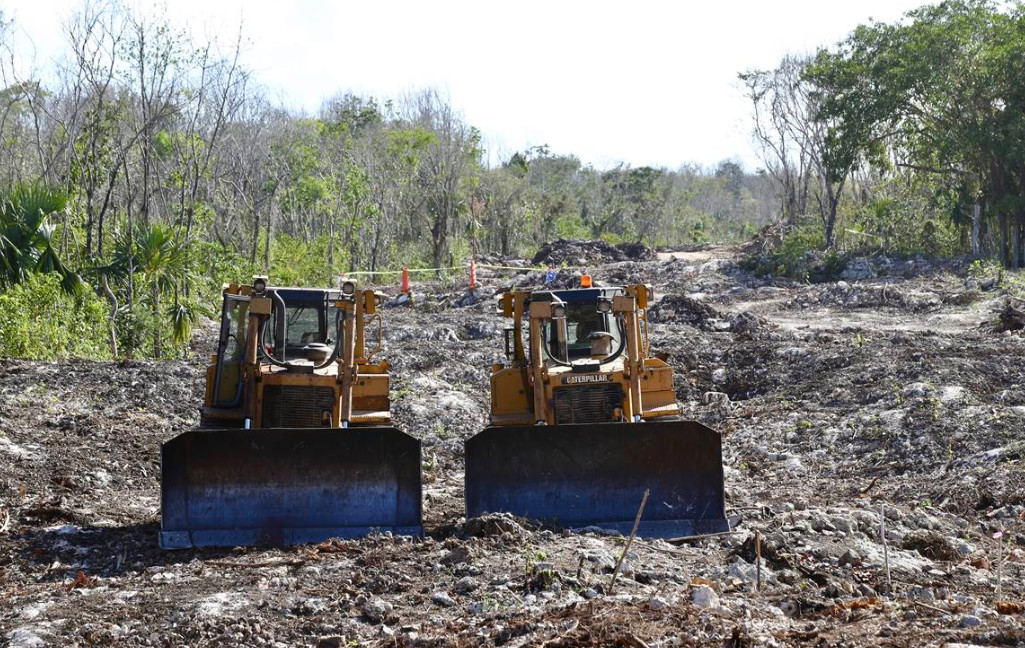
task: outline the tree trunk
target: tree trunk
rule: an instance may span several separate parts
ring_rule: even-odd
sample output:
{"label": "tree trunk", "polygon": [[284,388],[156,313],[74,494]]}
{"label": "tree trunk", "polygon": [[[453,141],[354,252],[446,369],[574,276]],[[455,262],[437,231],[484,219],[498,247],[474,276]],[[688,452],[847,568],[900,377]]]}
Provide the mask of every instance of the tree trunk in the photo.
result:
{"label": "tree trunk", "polygon": [[154,357],[160,360],[162,353],[162,337],[160,317],[160,291],[155,283],[151,290],[152,292],[153,307],[152,312],[154,319],[153,328],[154,342]]}
{"label": "tree trunk", "polygon": [[971,255],[976,258],[981,256],[981,208],[980,204],[976,201],[973,206],[972,215],[971,242]]}
{"label": "tree trunk", "polygon": [[116,320],[118,309],[118,301],[115,295],[109,286],[107,273],[102,273],[101,278],[102,288],[105,296],[110,303],[111,307],[109,319],[109,341],[112,357],[117,360],[118,354],[118,349],[116,329]]}
{"label": "tree trunk", "polygon": [[1010,262],[1009,237],[1009,228],[1007,216],[1005,212],[1001,212],[999,216],[1000,238],[1000,257],[1002,265],[1008,267]]}
{"label": "tree trunk", "polygon": [[264,272],[269,275],[271,260],[271,245],[273,233],[272,234],[273,214],[273,207],[269,205],[267,212],[267,216],[264,258]]}
{"label": "tree trunk", "polygon": [[335,217],[333,216],[328,218],[328,237],[327,260],[327,264],[330,271],[333,275],[335,265],[334,260],[335,234]]}

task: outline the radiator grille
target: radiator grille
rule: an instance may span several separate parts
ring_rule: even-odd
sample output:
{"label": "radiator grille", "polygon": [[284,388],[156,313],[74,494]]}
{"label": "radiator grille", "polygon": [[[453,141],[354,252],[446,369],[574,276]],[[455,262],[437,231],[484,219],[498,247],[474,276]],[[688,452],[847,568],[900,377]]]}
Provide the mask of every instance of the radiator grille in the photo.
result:
{"label": "radiator grille", "polygon": [[[335,404],[335,390],[329,387],[313,387],[272,385],[264,388],[263,427],[272,428],[287,428],[324,427],[324,411],[331,412]],[[330,414],[327,419],[330,426]]]}
{"label": "radiator grille", "polygon": [[596,384],[568,387],[560,387],[553,389],[553,396],[556,424],[615,422],[613,410],[623,406],[624,393],[621,385],[617,383]]}

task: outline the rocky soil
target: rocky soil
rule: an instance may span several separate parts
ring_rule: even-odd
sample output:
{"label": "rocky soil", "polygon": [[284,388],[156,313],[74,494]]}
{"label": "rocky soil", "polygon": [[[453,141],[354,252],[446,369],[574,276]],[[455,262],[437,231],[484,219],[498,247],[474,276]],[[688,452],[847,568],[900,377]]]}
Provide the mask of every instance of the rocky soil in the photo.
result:
{"label": "rocky soil", "polygon": [[[288,549],[238,549],[164,552],[158,549],[159,443],[196,424],[203,366],[215,327],[203,331],[190,360],[121,363],[0,361],[0,645],[15,646],[818,646],[1025,645],[1025,388],[1025,339],[1020,331],[1000,332],[998,314],[1012,298],[996,279],[972,276],[960,264],[873,260],[862,279],[812,285],[758,278],[739,270],[729,249],[632,254],[611,262],[605,247],[556,244],[547,254],[554,264],[584,265],[604,285],[645,280],[662,300],[651,309],[651,344],[677,368],[677,392],[690,417],[723,431],[728,512],[733,534],[670,542],[639,539],[627,551],[614,590],[610,579],[625,542],[621,536],[570,533],[500,516],[468,521],[461,518],[462,441],[486,425],[488,367],[501,357],[503,320],[495,314],[495,295],[506,287],[541,283],[543,273],[482,270],[474,296],[453,285],[414,284],[416,306],[387,309],[387,357],[394,365],[393,409],[397,425],[424,440],[426,538],[378,537]],[[554,285],[574,285],[579,270],[561,269]]]}

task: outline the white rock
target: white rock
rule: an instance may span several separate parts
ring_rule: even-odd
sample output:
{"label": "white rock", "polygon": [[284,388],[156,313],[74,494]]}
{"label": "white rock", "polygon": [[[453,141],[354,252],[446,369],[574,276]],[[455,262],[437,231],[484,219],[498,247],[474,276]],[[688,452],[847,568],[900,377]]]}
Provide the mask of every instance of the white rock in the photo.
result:
{"label": "white rock", "polygon": [[208,597],[199,601],[196,607],[197,612],[200,616],[209,617],[213,617],[220,616],[237,609],[242,606],[242,598],[240,594],[236,592],[221,592]]}
{"label": "white rock", "polygon": [[934,387],[924,382],[917,382],[906,385],[901,394],[905,397],[924,397],[932,394],[936,391]]}
{"label": "white rock", "polygon": [[8,646],[11,648],[35,648],[48,645],[39,635],[27,628],[18,628],[7,634]]}
{"label": "white rock", "polygon": [[378,623],[384,620],[393,609],[393,605],[379,598],[372,598],[364,602],[360,608],[363,613],[371,622]]}
{"label": "white rock", "polygon": [[652,610],[662,610],[668,608],[669,606],[668,602],[664,599],[657,596],[652,596],[648,601],[648,607]]}
{"label": "white rock", "polygon": [[952,385],[942,387],[939,393],[938,397],[942,404],[952,404],[962,401],[966,395],[966,389],[960,386]]}
{"label": "white rock", "polygon": [[443,607],[452,607],[456,605],[456,603],[446,592],[440,591],[432,594],[431,599],[432,602]]}
{"label": "white rock", "polygon": [[798,347],[791,347],[782,349],[777,352],[779,355],[793,362],[802,360],[809,357],[810,353],[806,350]]}
{"label": "white rock", "polygon": [[451,390],[451,385],[443,380],[437,378],[426,376],[418,376],[411,381],[411,385],[412,390],[423,393],[434,392],[439,392],[445,390]]}
{"label": "white rock", "polygon": [[691,592],[691,598],[694,605],[704,608],[718,608],[720,604],[719,598],[715,591],[710,587],[706,585],[698,585],[693,588]]}
{"label": "white rock", "polygon": [[437,393],[437,407],[444,410],[474,413],[478,408],[476,402],[463,392],[452,390],[447,390]]}
{"label": "white rock", "polygon": [[31,620],[40,616],[45,608],[50,606],[46,603],[45,603],[39,605],[26,607],[21,609],[18,614],[19,618],[27,620]]}
{"label": "white rock", "polygon": [[[731,578],[737,579],[749,584],[756,582],[758,571],[754,564],[750,564],[738,557],[734,563],[729,567],[728,574]],[[763,583],[776,582],[775,574],[768,569],[763,563],[761,570],[761,578]]]}
{"label": "white rock", "polygon": [[21,446],[16,444],[5,436],[0,435],[0,452],[9,455],[15,459],[36,462],[44,460],[43,453],[39,447],[34,445],[30,446]]}

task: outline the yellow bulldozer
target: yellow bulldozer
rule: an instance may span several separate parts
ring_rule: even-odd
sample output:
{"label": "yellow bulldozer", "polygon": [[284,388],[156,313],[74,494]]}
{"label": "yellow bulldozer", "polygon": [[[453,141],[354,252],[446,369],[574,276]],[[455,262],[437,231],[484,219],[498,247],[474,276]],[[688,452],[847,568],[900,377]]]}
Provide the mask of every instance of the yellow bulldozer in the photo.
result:
{"label": "yellow bulldozer", "polygon": [[[419,441],[391,426],[388,361],[378,359],[383,324],[377,309],[380,295],[346,281],[339,289],[271,287],[266,277],[254,277],[250,285],[224,285],[218,348],[206,371],[206,392],[198,429],[186,432],[164,443],[161,449],[161,547],[168,549],[198,546],[283,545],[319,542],[334,537],[355,537],[378,531],[422,536],[421,491],[421,450]],[[367,353],[367,331],[377,324],[376,347]]]}
{"label": "yellow bulldozer", "polygon": [[668,538],[729,531],[725,513],[721,434],[699,423],[682,420],[675,393],[672,368],[651,354],[646,310],[654,295],[646,284],[597,289],[585,275],[578,290],[516,290],[505,293],[500,301],[503,315],[513,320],[506,330],[505,351],[508,361],[491,367],[491,425],[465,442],[465,490],[467,517],[502,511],[569,529],[592,527],[623,533],[631,531],[645,492],[650,492],[637,533],[643,537]]}

